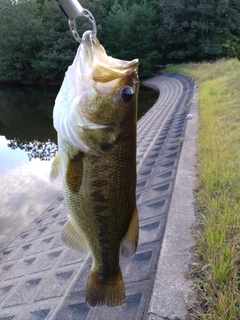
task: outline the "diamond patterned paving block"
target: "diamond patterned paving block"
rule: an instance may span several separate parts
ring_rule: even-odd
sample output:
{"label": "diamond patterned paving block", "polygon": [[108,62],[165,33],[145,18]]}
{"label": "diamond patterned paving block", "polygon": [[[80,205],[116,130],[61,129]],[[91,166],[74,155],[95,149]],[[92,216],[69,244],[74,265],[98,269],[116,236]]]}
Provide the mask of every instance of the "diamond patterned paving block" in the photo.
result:
{"label": "diamond patterned paving block", "polygon": [[[52,248],[58,248],[63,246],[63,243],[61,237],[61,233],[59,230],[58,232],[54,232],[53,235],[53,240],[51,242],[49,247]],[[55,227],[55,224],[54,225]],[[54,227],[53,228],[54,230]]]}
{"label": "diamond patterned paving block", "polygon": [[89,252],[81,254],[70,249],[63,245],[61,238],[61,231],[68,215],[62,195],[53,203],[10,244],[0,256],[0,320],[78,320],[104,320],[108,319],[121,320],[145,320],[147,316],[156,269],[165,227],[180,154],[181,139],[184,137],[186,118],[193,89],[191,81],[183,75],[164,75],[147,80],[150,87],[153,81],[158,87],[161,93],[157,102],[138,122],[137,176],[137,191],[136,196],[139,214],[140,224],[139,244],[136,255],[130,259],[121,258],[120,263],[125,285],[127,305],[116,309],[102,308],[89,309],[85,304],[85,293],[87,280],[92,263],[92,259]]}
{"label": "diamond patterned paving block", "polygon": [[32,244],[31,243],[27,243],[20,246],[21,247],[16,246],[16,248],[12,248],[9,252],[7,256],[6,262],[7,261],[16,261],[26,255],[27,255],[27,253]]}
{"label": "diamond patterned paving block", "polygon": [[54,275],[49,277],[44,277],[46,278],[42,280],[41,287],[39,290],[39,294],[36,295],[36,297],[35,301],[54,298],[63,296],[70,283],[73,276],[75,270],[71,270],[69,271],[64,271],[55,273]]}
{"label": "diamond patterned paving block", "polygon": [[85,302],[73,302],[75,303],[68,304],[63,307],[58,314],[57,313],[56,319],[61,320],[67,320],[78,319],[85,320],[89,312],[89,308],[87,308]]}
{"label": "diamond patterned paving block", "polygon": [[29,319],[36,320],[42,320],[46,319],[46,318],[50,311],[50,309],[43,309],[41,310],[31,311],[30,313],[30,317],[27,319],[31,320]]}
{"label": "diamond patterned paving block", "polygon": [[148,180],[143,179],[145,180],[142,180],[138,182],[137,183],[136,189],[138,193],[139,189],[140,190],[145,188],[147,181]]}
{"label": "diamond patterned paving block", "polygon": [[170,185],[170,181],[169,183],[165,183],[162,185],[158,185],[160,186],[155,185],[154,188],[152,185],[152,188],[145,192],[145,196],[150,200],[154,199],[159,196],[161,195],[162,196],[166,195],[168,193]]}
{"label": "diamond patterned paving block", "polygon": [[167,210],[168,202],[166,198],[158,199],[158,198],[154,200],[156,201],[149,202],[142,204],[141,205],[138,209],[139,213],[140,221],[146,221],[144,220],[151,218],[156,217],[158,216],[160,220],[160,216],[165,214]]}
{"label": "diamond patterned paving block", "polygon": [[152,250],[146,252],[138,253],[131,259],[125,259],[121,261],[121,266],[123,277],[125,283],[131,282],[135,282],[149,279],[150,275],[150,268],[151,264]]}
{"label": "diamond patterned paving block", "polygon": [[152,184],[153,186],[161,183],[165,183],[164,182],[169,180],[173,178],[174,172],[173,170],[165,170],[165,172],[163,173],[157,174],[154,176],[153,176],[152,180]]}
{"label": "diamond patterned paving block", "polygon": [[150,169],[144,171],[138,172],[138,177],[141,178],[141,176],[145,176],[143,177],[148,176],[150,175],[152,170]]}
{"label": "diamond patterned paving block", "polygon": [[0,287],[0,302],[4,300],[6,297],[6,296],[10,291],[13,287],[14,285],[12,284],[10,285],[6,285],[2,287]]}
{"label": "diamond patterned paving block", "polygon": [[5,317],[6,316],[1,317],[0,315],[0,320],[11,320],[16,316],[7,316]]}
{"label": "diamond patterned paving block", "polygon": [[4,263],[6,264],[2,264],[0,267],[0,280],[6,275],[8,274],[13,267],[14,265],[14,263]]}
{"label": "diamond patterned paving block", "polygon": [[[126,307],[121,308],[113,310],[108,310],[99,315],[97,311],[96,311],[91,314],[91,318],[89,314],[89,317],[86,319],[96,319],[100,320],[111,319],[122,320],[124,315],[126,318],[124,319],[134,320],[136,319],[136,315],[138,311],[139,305],[141,302],[142,297],[142,293],[136,293],[134,294],[128,295],[126,299]],[[108,315],[109,313],[109,317],[108,319]]]}
{"label": "diamond patterned paving block", "polygon": [[42,279],[43,278],[33,278],[26,281],[22,281],[18,286],[14,292],[8,296],[8,297],[3,303],[3,307],[6,307],[19,305],[23,305],[29,302],[29,301],[32,297],[36,291],[37,288]]}
{"label": "diamond patterned paving block", "polygon": [[78,265],[85,260],[88,253],[83,254],[79,254],[79,252],[72,250],[69,250],[65,251],[63,255],[62,255],[58,265],[59,267],[68,266],[76,264],[78,264]]}
{"label": "diamond patterned paving block", "polygon": [[160,221],[154,222],[141,226],[140,229],[139,246],[144,245],[155,242],[159,240],[160,240],[161,236],[160,232],[164,230],[165,224],[164,220]]}
{"label": "diamond patterned paving block", "polygon": [[147,157],[146,161],[145,165],[144,163],[145,167],[153,167],[155,165],[156,161],[148,158]]}
{"label": "diamond patterned paving block", "polygon": [[175,160],[172,161],[168,161],[167,159],[167,162],[165,158],[164,160],[162,160],[160,164],[163,169],[167,169],[168,167],[168,169],[174,167],[175,165]]}
{"label": "diamond patterned paving block", "polygon": [[66,217],[62,220],[58,221],[55,223],[50,224],[46,230],[45,234],[43,235],[48,236],[49,236],[55,233],[61,232],[61,231],[63,227],[63,226],[67,220],[67,217]]}
{"label": "diamond patterned paving block", "polygon": [[29,234],[29,232],[27,232],[20,234],[9,246],[9,248],[13,246],[19,245],[18,246],[24,243],[26,239]]}
{"label": "diamond patterned paving block", "polygon": [[28,272],[28,270],[36,258],[37,257],[32,257],[34,258],[29,258],[23,259],[18,261],[11,270],[7,274],[4,278],[4,280],[7,280],[17,278],[25,275],[26,272]]}
{"label": "diamond patterned paving block", "polygon": [[44,253],[39,255],[38,257],[34,262],[30,270],[29,269],[29,273],[36,273],[38,272],[52,269],[63,251],[61,250],[55,250],[46,254],[44,251]]}
{"label": "diamond patterned paving block", "polygon": [[61,211],[58,211],[58,212],[51,214],[46,220],[45,218],[44,225],[45,225],[49,224],[56,220],[56,218],[58,218],[61,213]]}
{"label": "diamond patterned paving block", "polygon": [[49,227],[45,226],[41,226],[41,227],[36,229],[31,235],[31,236],[28,237],[28,241],[34,240],[41,237],[45,235],[44,233],[47,229]]}
{"label": "diamond patterned paving block", "polygon": [[79,267],[79,272],[77,278],[73,287],[70,292],[70,295],[77,294],[85,292],[87,280],[89,275],[92,263],[92,259],[88,256],[86,259],[86,262]]}

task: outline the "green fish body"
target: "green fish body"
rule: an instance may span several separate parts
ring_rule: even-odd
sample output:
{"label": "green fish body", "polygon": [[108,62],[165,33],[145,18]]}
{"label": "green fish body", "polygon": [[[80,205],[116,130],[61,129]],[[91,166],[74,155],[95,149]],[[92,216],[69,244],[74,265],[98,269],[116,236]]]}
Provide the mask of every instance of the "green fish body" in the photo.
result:
{"label": "green fish body", "polygon": [[116,307],[125,304],[125,293],[121,270],[119,264],[119,256],[120,250],[124,257],[130,257],[135,253],[138,241],[138,215],[135,196],[136,182],[136,126],[137,100],[139,83],[137,74],[138,60],[128,61],[118,60],[107,56],[105,51],[96,38],[92,38],[91,32],[87,31],[83,36],[83,41],[79,48],[74,61],[66,73],[64,81],[57,97],[54,109],[54,125],[58,133],[59,154],[52,163],[51,178],[55,179],[61,172],[62,176],[64,197],[70,216],[62,231],[62,238],[65,244],[79,251],[89,248],[93,258],[93,263],[87,283],[86,296],[86,302],[90,307],[101,306]]}

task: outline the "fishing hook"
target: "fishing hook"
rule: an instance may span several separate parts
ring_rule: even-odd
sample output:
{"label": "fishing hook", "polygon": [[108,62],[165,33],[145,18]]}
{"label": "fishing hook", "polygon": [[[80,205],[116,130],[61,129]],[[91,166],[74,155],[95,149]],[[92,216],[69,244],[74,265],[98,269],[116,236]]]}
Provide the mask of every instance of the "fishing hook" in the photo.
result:
{"label": "fishing hook", "polygon": [[77,31],[76,24],[76,18],[80,17],[81,16],[88,18],[88,20],[90,20],[92,24],[92,34],[93,38],[95,38],[97,34],[97,29],[95,20],[92,14],[87,9],[83,8],[77,0],[55,0],[57,1],[59,6],[69,20],[68,21],[70,30],[75,40],[80,43],[82,42],[82,38],[79,35]]}

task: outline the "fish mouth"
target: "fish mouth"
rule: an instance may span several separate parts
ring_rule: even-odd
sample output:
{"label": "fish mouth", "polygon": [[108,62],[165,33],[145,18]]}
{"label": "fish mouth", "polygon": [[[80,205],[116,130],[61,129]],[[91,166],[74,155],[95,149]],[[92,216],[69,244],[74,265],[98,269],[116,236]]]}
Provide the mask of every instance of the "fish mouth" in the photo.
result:
{"label": "fish mouth", "polygon": [[91,65],[93,62],[94,56],[93,45],[97,44],[98,40],[97,39],[92,33],[93,32],[89,30],[85,32],[82,37],[82,41],[81,46],[82,44],[82,50],[84,51],[86,62]]}
{"label": "fish mouth", "polygon": [[123,78],[137,70],[139,63],[138,59],[131,60],[133,61],[120,60],[107,55],[105,50],[96,37],[91,33],[93,32],[88,30],[83,34],[82,41],[82,48],[84,53],[84,57],[85,63],[87,63],[89,68],[92,72],[92,79],[96,82],[104,83]]}
{"label": "fish mouth", "polygon": [[87,48],[91,48],[93,43],[96,43],[97,39],[96,36],[93,35],[92,31],[88,30],[86,31],[85,31],[82,37],[82,44]]}

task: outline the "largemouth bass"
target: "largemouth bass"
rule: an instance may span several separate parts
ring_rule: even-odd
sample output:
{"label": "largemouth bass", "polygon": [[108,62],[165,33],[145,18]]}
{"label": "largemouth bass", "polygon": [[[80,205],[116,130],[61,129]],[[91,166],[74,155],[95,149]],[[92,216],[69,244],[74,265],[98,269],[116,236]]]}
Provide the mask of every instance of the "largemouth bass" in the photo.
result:
{"label": "largemouth bass", "polygon": [[50,176],[54,180],[61,172],[64,197],[70,216],[62,231],[62,239],[65,244],[77,250],[82,251],[86,245],[90,250],[93,258],[93,262],[86,288],[86,304],[91,307],[104,305],[110,307],[116,307],[125,304],[125,293],[123,280],[119,262],[120,250],[124,257],[128,258],[135,253],[138,241],[138,215],[135,196],[136,182],[136,131],[137,101],[139,82],[137,72],[138,60],[128,61],[119,60],[108,56],[98,40],[92,37],[91,31],[86,31],[73,63],[68,69],[61,88],[56,98],[53,115],[55,128],[58,134],[59,154],[53,162]]}

